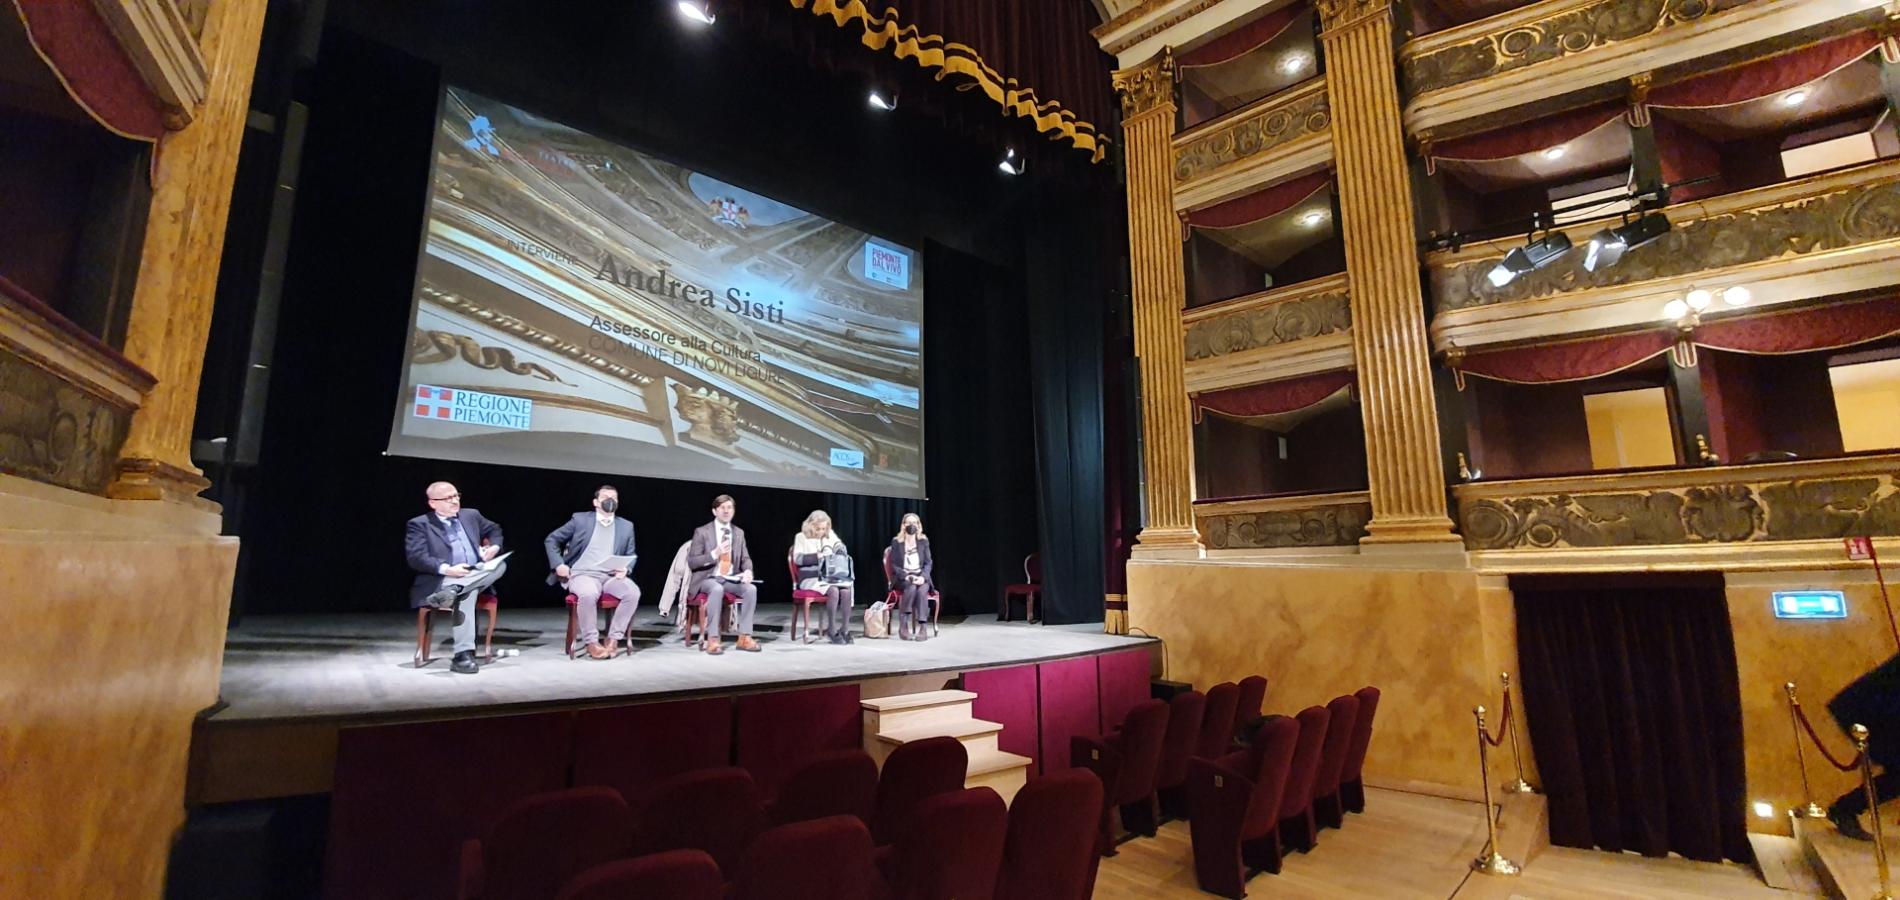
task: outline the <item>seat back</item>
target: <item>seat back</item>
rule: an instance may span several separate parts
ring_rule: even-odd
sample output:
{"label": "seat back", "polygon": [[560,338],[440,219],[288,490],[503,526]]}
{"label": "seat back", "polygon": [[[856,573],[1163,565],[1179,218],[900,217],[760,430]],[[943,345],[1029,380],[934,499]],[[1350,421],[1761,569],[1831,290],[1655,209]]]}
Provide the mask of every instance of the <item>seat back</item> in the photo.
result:
{"label": "seat back", "polygon": [[1231,682],[1223,682],[1213,686],[1207,691],[1201,732],[1193,755],[1212,760],[1219,759],[1227,753],[1232,741],[1234,717],[1238,701],[1238,686]]}
{"label": "seat back", "polygon": [[875,811],[872,820],[872,833],[879,846],[893,844],[917,803],[929,797],[962,789],[968,768],[968,752],[966,747],[954,737],[938,736],[899,745],[886,759],[877,785]]}
{"label": "seat back", "polygon": [[1029,584],[1040,584],[1042,576],[1042,566],[1039,553],[1031,553],[1025,557],[1024,566],[1025,578]]}
{"label": "seat back", "polygon": [[875,880],[872,837],[862,822],[855,817],[842,815],[778,826],[761,833],[746,852],[730,896],[739,900],[870,900]]}
{"label": "seat back", "polygon": [[[888,585],[894,584],[894,564],[892,558],[892,547],[886,546],[881,554],[883,571],[886,583]],[[893,596],[895,591],[890,591]]]}
{"label": "seat back", "polygon": [[974,900],[992,895],[1001,863],[1008,820],[1007,808],[999,795],[989,787],[976,787],[933,796],[918,803],[896,842],[896,859],[892,890],[895,900]]}
{"label": "seat back", "polygon": [[1358,713],[1340,777],[1341,783],[1355,783],[1361,781],[1363,763],[1369,747],[1374,717],[1380,698],[1380,691],[1375,687],[1367,686],[1354,693],[1359,702]]}
{"label": "seat back", "polygon": [[1115,784],[1110,792],[1111,802],[1117,804],[1130,803],[1154,793],[1170,711],[1168,703],[1157,699],[1150,699],[1137,704],[1129,710],[1119,735],[1119,748],[1122,758]]}
{"label": "seat back", "polygon": [[557,896],[555,900],[622,900],[629,897],[663,897],[672,900],[724,900],[725,881],[717,865],[709,855],[700,850],[682,849],[615,861],[589,869],[570,880]]}
{"label": "seat back", "polygon": [[568,880],[587,869],[626,856],[632,842],[632,816],[618,790],[596,786],[553,791],[523,797],[504,811],[482,840],[484,900],[551,900]]}
{"label": "seat back", "polygon": [[1190,690],[1176,695],[1169,703],[1168,723],[1164,738],[1161,757],[1156,776],[1156,789],[1171,788],[1180,785],[1185,780],[1188,759],[1195,751],[1203,722],[1206,702],[1206,696],[1197,691]]}
{"label": "seat back", "polygon": [[1314,797],[1332,796],[1338,792],[1341,775],[1358,717],[1358,701],[1355,695],[1341,695],[1328,704],[1328,730],[1323,744],[1312,790]]}
{"label": "seat back", "polygon": [[1237,702],[1232,722],[1233,734],[1240,735],[1242,726],[1261,718],[1264,701],[1268,686],[1268,679],[1259,675],[1251,675],[1239,681]]}
{"label": "seat back", "polygon": [[876,808],[879,774],[874,760],[862,750],[840,750],[820,753],[809,758],[788,773],[768,814],[768,823],[773,826],[840,815],[855,815],[869,826]]}
{"label": "seat back", "polygon": [[1279,810],[1279,818],[1285,819],[1301,813],[1311,805],[1313,787],[1328,726],[1329,714],[1325,708],[1313,706],[1299,712],[1297,719],[1299,732]]}
{"label": "seat back", "polygon": [[1009,807],[1007,833],[994,896],[995,900],[1085,900],[1090,896],[1099,859],[1098,824],[1105,800],[1100,780],[1087,769],[1064,769],[1031,780],[1019,790]]}
{"label": "seat back", "polygon": [[757,787],[747,770],[732,766],[689,771],[654,785],[637,819],[635,853],[643,854],[678,849],[700,849],[712,856],[722,871],[731,872],[758,828],[760,813]]}
{"label": "seat back", "polygon": [[1254,784],[1241,833],[1243,841],[1264,835],[1277,826],[1287,783],[1301,731],[1299,723],[1291,717],[1269,716],[1255,736],[1250,758],[1255,770],[1249,774]]}

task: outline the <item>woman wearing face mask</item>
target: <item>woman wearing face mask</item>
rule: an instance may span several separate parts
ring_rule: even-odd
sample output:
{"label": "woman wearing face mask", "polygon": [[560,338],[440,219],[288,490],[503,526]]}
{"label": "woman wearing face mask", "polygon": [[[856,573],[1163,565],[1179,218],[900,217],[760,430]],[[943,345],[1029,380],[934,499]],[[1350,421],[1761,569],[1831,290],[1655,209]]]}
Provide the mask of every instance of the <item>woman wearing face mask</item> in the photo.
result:
{"label": "woman wearing face mask", "polygon": [[890,592],[899,597],[899,640],[927,640],[926,624],[930,619],[929,597],[934,588],[932,577],[932,557],[928,539],[924,534],[920,517],[912,512],[903,516],[899,531],[887,553],[887,569],[891,574]]}
{"label": "woman wearing face mask", "polygon": [[[804,522],[790,552],[792,562],[796,566],[799,578],[797,587],[801,590],[817,591],[826,594],[829,630],[827,636],[831,644],[853,644],[850,626],[850,618],[853,601],[853,586],[849,579],[836,574],[826,578],[825,563],[828,557],[849,556],[841,539],[832,529],[831,519],[824,510],[813,510]],[[838,571],[849,572],[849,566],[837,566]]]}

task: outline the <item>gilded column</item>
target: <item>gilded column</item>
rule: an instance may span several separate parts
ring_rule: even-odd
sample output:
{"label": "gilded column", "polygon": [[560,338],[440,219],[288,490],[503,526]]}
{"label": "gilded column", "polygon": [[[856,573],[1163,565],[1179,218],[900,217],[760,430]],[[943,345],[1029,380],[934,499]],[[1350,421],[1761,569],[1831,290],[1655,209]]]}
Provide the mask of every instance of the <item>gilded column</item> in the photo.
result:
{"label": "gilded column", "polygon": [[1174,106],[1173,97],[1174,65],[1166,49],[1156,60],[1114,74],[1114,85],[1122,101],[1133,319],[1141,383],[1145,522],[1137,543],[1146,551],[1200,551],[1191,511],[1193,472],[1190,415],[1184,377],[1184,345],[1181,316],[1186,294],[1180,228],[1172,205]]}
{"label": "gilded column", "polygon": [[157,383],[133,417],[110,495],[132,499],[189,499],[210,485],[190,461],[190,441],[234,179],[267,3],[226,1],[211,4],[200,43],[209,75],[205,102],[188,126],[163,136],[157,149],[157,171],[138,277],[127,329],[125,355],[158,378]]}
{"label": "gilded column", "polygon": [[1372,517],[1362,544],[1453,541],[1446,499],[1414,231],[1414,210],[1402,132],[1394,55],[1392,10],[1389,0],[1317,0],[1322,27],[1347,269],[1351,287],[1352,329],[1367,449]]}

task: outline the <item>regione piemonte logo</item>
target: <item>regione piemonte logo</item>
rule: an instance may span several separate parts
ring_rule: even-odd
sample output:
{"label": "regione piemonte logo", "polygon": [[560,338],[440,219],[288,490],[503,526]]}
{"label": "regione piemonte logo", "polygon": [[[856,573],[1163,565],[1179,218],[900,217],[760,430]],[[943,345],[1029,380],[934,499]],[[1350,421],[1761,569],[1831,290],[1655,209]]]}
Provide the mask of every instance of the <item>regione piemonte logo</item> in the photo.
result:
{"label": "regione piemonte logo", "polygon": [[462,389],[417,384],[411,415],[418,418],[527,431],[531,427],[532,403],[529,399]]}

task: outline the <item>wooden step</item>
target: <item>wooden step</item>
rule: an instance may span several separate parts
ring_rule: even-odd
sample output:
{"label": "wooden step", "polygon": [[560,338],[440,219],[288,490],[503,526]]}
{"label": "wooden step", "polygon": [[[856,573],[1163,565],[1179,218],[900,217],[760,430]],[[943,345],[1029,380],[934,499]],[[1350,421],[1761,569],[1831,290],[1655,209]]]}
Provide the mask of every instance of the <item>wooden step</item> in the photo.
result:
{"label": "wooden step", "polygon": [[876,735],[878,740],[893,744],[902,744],[937,736],[949,736],[970,743],[968,739],[995,735],[1002,731],[1003,724],[977,719],[966,719],[958,721],[914,726],[885,730]]}
{"label": "wooden step", "polygon": [[940,690],[920,693],[871,699],[860,701],[865,748],[876,754],[873,739],[876,735],[925,726],[960,722],[972,719],[972,706],[977,694],[959,690]]}
{"label": "wooden step", "polygon": [[1825,891],[1819,877],[1806,857],[1799,841],[1792,837],[1751,832],[1747,836],[1754,854],[1756,866],[1764,881],[1771,887],[1807,896],[1825,895]]}
{"label": "wooden step", "polygon": [[[1792,821],[1795,835],[1816,875],[1829,896],[1854,899],[1874,896],[1878,890],[1878,878],[1873,844],[1842,836],[1827,819],[1796,817]],[[1900,862],[1900,837],[1890,833],[1895,829],[1889,828],[1885,843],[1890,861]]]}
{"label": "wooden step", "polygon": [[1029,757],[998,750],[972,751],[966,773],[965,788],[987,786],[997,791],[1006,804],[1010,803],[1017,792],[1026,783],[1028,767],[1033,761]]}
{"label": "wooden step", "polygon": [[861,700],[861,708],[868,710],[884,711],[903,710],[939,706],[952,703],[973,701],[978,695],[973,692],[950,689]]}

